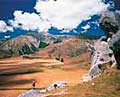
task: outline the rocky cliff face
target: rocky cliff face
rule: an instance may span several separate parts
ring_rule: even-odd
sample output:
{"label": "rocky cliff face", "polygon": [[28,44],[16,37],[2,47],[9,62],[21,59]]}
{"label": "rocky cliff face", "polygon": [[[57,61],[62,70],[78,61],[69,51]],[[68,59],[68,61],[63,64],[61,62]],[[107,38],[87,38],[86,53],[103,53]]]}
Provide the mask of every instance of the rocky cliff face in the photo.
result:
{"label": "rocky cliff face", "polygon": [[117,67],[120,69],[120,54],[119,56],[120,52],[120,11],[115,11],[117,12],[107,12],[102,15],[100,22],[100,26],[104,31],[107,37],[110,37],[110,33],[109,32],[115,33],[113,34],[115,35],[113,35],[108,43],[111,48],[112,48],[118,65]]}
{"label": "rocky cliff face", "polygon": [[120,20],[119,22],[118,19],[116,17],[116,13],[114,12],[105,12],[101,15],[100,24],[101,29],[102,28],[106,35],[108,35],[108,32],[111,32],[116,33],[119,29],[119,24]]}

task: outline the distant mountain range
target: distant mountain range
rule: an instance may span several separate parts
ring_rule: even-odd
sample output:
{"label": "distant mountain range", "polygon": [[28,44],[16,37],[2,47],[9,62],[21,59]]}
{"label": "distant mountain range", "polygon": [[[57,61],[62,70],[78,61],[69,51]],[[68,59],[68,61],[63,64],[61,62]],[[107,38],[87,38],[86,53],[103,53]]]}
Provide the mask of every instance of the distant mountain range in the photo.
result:
{"label": "distant mountain range", "polygon": [[1,40],[0,43],[0,54],[1,54],[0,58],[4,58],[14,56],[25,55],[32,54],[37,51],[44,48],[50,44],[53,44],[61,42],[65,39],[63,38],[67,38],[67,36],[53,36],[49,34],[50,35],[46,35],[41,33],[28,33],[28,34],[20,36],[20,37],[15,38],[8,40],[3,40],[5,41]]}
{"label": "distant mountain range", "polygon": [[[40,40],[38,40],[35,38],[31,36],[29,36],[25,35],[8,41],[3,42],[0,46],[0,49],[1,52],[0,53],[2,53],[3,53],[3,55],[3,56],[0,57],[3,58],[1,57],[5,58],[4,57],[16,56],[20,55],[33,53],[39,46],[40,44]],[[5,52],[7,51],[9,53],[4,53],[3,52],[3,50]]]}

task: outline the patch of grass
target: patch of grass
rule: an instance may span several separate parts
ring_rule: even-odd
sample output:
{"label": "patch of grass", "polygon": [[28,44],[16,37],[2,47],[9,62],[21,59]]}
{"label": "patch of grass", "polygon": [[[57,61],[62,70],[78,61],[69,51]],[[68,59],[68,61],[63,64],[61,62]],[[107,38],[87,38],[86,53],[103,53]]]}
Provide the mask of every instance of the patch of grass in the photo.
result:
{"label": "patch of grass", "polygon": [[111,70],[103,74],[99,77],[94,80],[95,84],[95,86],[93,86],[89,83],[87,83],[83,84],[70,87],[69,86],[68,93],[71,93],[66,95],[60,96],[54,96],[57,97],[120,97],[120,71],[118,70],[113,69],[115,70]]}
{"label": "patch of grass", "polygon": [[76,85],[78,86],[74,86],[70,88],[71,90],[80,91],[83,89],[86,89],[81,85]]}

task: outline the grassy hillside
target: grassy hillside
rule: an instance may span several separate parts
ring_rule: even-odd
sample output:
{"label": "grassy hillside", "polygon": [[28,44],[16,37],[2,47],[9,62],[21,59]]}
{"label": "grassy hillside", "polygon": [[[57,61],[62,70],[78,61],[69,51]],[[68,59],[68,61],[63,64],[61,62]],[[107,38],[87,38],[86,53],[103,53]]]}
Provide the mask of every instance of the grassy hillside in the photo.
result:
{"label": "grassy hillside", "polygon": [[105,73],[101,76],[99,78],[95,79],[95,84],[93,87],[90,82],[83,84],[81,84],[71,87],[68,88],[68,93],[67,95],[59,96],[54,96],[57,97],[120,97],[120,71],[115,69],[112,69]]}
{"label": "grassy hillside", "polygon": [[64,41],[59,43],[51,44],[45,48],[37,52],[36,54],[42,56],[48,56],[52,58],[61,58],[59,57],[63,58],[62,57],[64,58],[69,57],[67,58],[76,57],[85,52],[86,52],[86,48],[87,50],[85,42],[87,40],[83,40],[75,38],[70,38],[66,40],[64,40]]}

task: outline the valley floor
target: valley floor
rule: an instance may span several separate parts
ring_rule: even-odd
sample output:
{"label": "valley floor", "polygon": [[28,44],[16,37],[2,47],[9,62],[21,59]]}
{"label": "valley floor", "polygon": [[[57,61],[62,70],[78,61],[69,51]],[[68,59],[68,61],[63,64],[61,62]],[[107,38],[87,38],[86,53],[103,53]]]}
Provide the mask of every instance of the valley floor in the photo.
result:
{"label": "valley floor", "polygon": [[32,81],[35,79],[37,81],[36,88],[45,88],[49,86],[52,83],[56,81],[66,81],[72,86],[73,84],[73,86],[81,83],[81,77],[88,72],[86,71],[88,70],[80,69],[78,65],[68,65],[53,59],[44,59],[40,58],[34,59],[28,59],[24,58],[24,59],[19,57],[15,57],[15,58],[4,59],[0,60],[0,97],[16,97],[23,92],[32,88]]}
{"label": "valley floor", "polygon": [[18,95],[32,88],[32,81],[35,79],[37,81],[36,85],[36,89],[46,88],[47,87],[52,83],[58,81],[66,81],[69,83],[69,87],[61,89],[57,91],[49,92],[52,94],[58,93],[62,91],[66,90],[67,94],[58,96],[54,95],[48,97],[120,97],[120,70],[112,69],[109,70],[103,74],[99,77],[94,80],[95,85],[93,86],[92,87],[91,82],[85,83],[86,84],[81,83],[81,77],[88,72],[88,70],[90,67],[88,55],[86,52],[86,54],[84,53],[77,57],[73,58],[64,58],[64,63],[61,62],[54,59],[42,58],[33,58],[31,59],[19,57],[15,57],[7,59],[1,59],[0,62],[0,97],[18,97]]}

